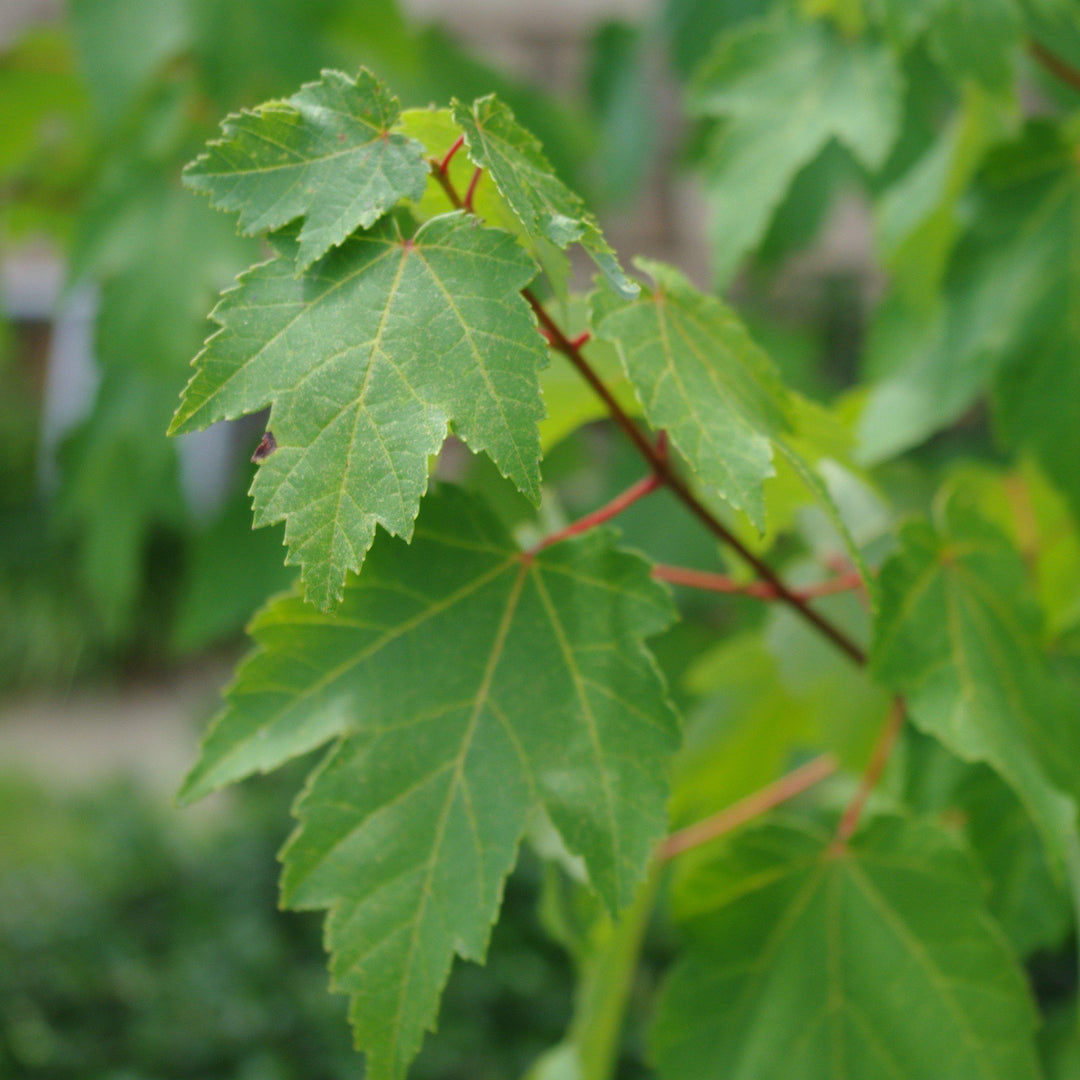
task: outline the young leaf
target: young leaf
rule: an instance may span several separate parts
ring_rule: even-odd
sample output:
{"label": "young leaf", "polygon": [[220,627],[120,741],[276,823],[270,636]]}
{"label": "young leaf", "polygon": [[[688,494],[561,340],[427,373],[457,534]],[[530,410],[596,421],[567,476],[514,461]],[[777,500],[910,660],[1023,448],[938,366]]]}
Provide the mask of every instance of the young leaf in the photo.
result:
{"label": "young leaf", "polygon": [[294,274],[295,239],[278,236],[279,257],[244,273],[236,288],[224,294],[212,317],[222,326],[200,354],[170,432],[188,431],[272,405],[270,424],[279,448],[260,466],[253,488],[256,525],[285,519],[289,563],[300,563],[308,598],[326,610],[340,597],[347,571],[359,569],[379,522],[392,533],[409,536],[427,480],[429,456],[440,448],[450,424],[474,451],[486,450],[506,476],[534,501],[538,501],[540,448],[537,423],[544,413],[537,374],[548,357],[531,311],[519,291],[536,273],[531,260],[510,235],[458,212],[428,220],[411,239],[402,239],[392,218],[345,242],[298,280]]}
{"label": "young leaf", "polygon": [[666,431],[702,481],[747,515],[759,532],[765,532],[764,481],[775,474],[773,451],[778,449],[825,509],[858,565],[861,558],[820,477],[786,436],[792,434],[793,405],[769,356],[755,343],[733,311],[721,299],[698,292],[679,271],[653,260],[639,259],[634,263],[653,277],[656,286],[629,303],[601,290],[593,296],[592,321],[598,338],[613,342],[650,424]]}
{"label": "young leaf", "polygon": [[931,52],[958,82],[976,80],[999,93],[1010,91],[1014,77],[1015,59],[1023,25],[1015,0],[981,0],[977,6],[965,0],[873,0],[872,8],[892,38],[902,47],[908,46],[925,33],[928,37]]}
{"label": "young leaf", "polygon": [[654,1034],[655,1052],[663,1080],[727,1077],[749,1080],[835,1080],[839,1077],[895,1077],[910,1080],[1034,1080],[1040,1075],[1034,1044],[1035,1013],[1018,965],[982,903],[982,886],[968,859],[937,828],[894,817],[872,821],[840,854],[829,851],[830,833],[796,824],[766,824],[734,840],[722,859],[702,869],[687,886],[688,951],[667,981]]}
{"label": "young leaf", "polygon": [[323,616],[293,597],[267,608],[252,628],[261,649],[243,667],[184,792],[193,797],[257,770],[270,769],[341,732],[346,735],[311,781],[297,809],[301,824],[285,852],[284,898],[292,907],[329,907],[328,939],[335,986],[353,996],[352,1018],[373,1079],[400,1077],[433,1020],[453,954],[480,961],[521,834],[534,808],[544,807],[571,852],[583,857],[593,884],[613,911],[631,902],[666,823],[666,765],[677,744],[678,725],[643,639],[665,628],[673,616],[670,601],[641,558],[614,549],[609,531],[597,531],[526,557],[477,502],[445,488],[427,500],[410,547],[382,538],[335,616]]}
{"label": "young leaf", "polygon": [[1002,429],[1012,441],[1033,447],[1048,475],[1080,510],[1080,472],[1073,466],[1080,444],[1080,360],[1080,302],[1073,282],[1080,253],[1080,191],[1075,162],[1080,133],[1033,121],[1019,140],[992,153],[976,191],[968,197],[968,215],[974,224],[957,248],[944,295],[930,313],[922,318],[900,306],[879,321],[878,352],[888,358],[892,373],[870,391],[860,422],[861,454],[865,461],[881,461],[917,443],[959,417],[999,377],[997,402]]}
{"label": "young leaf", "polygon": [[[997,530],[983,522],[954,497],[945,507],[940,528],[918,521],[901,530],[899,551],[883,566],[880,576],[881,605],[872,659],[874,673],[886,685],[905,696],[911,721],[964,760],[985,762],[1013,787],[1059,868],[1066,863],[1068,848],[1075,842],[1076,806],[1062,789],[1065,769],[1075,759],[1059,693],[1037,645],[1037,617],[1023,597],[1024,566],[1018,554]],[[1075,792],[1075,782],[1064,790]]]}
{"label": "young leaf", "polygon": [[903,83],[897,62],[889,49],[863,41],[846,41],[826,25],[789,15],[751,23],[722,40],[718,49],[700,68],[694,86],[692,104],[699,114],[724,120],[706,166],[716,278],[727,282],[743,257],[761,241],[775,212],[796,174],[813,160],[835,137],[870,170],[881,168],[899,132]]}
{"label": "young leaf", "polygon": [[657,285],[630,303],[614,303],[599,294],[594,305],[593,319],[597,336],[614,343],[650,424],[667,432],[695,470],[696,475],[749,517],[760,532],[765,527],[764,480],[774,474],[772,437],[788,428],[790,402],[768,356],[753,342],[742,323],[721,300],[698,292],[677,270],[655,261],[639,259],[636,264],[651,275]]}
{"label": "young leaf", "polygon": [[585,208],[583,201],[556,176],[537,139],[516,121],[510,109],[492,95],[477,99],[469,109],[457,100],[452,105],[453,118],[463,131],[471,160],[489,173],[497,188],[519,219],[527,235],[564,248],[579,242],[622,297],[634,298],[639,287],[625,275],[613,250],[604,238],[594,218]]}
{"label": "young leaf", "polygon": [[244,234],[272,231],[303,216],[295,267],[300,273],[357,229],[370,226],[403,198],[418,199],[424,193],[428,172],[421,143],[390,131],[400,115],[397,101],[374,75],[362,69],[357,78],[326,69],[320,82],[308,84],[286,101],[276,101],[228,117],[221,123],[225,138],[210,143],[208,151],[185,168],[184,179],[191,187],[209,194],[214,207],[239,211],[239,227]]}

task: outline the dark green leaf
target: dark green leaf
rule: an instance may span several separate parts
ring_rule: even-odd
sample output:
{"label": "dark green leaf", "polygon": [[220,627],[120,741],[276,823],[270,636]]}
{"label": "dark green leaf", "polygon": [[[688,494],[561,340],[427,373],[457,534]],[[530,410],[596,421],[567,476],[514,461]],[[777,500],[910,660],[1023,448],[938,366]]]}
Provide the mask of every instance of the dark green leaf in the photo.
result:
{"label": "dark green leaf", "polygon": [[328,935],[335,985],[353,996],[352,1017],[373,1078],[400,1077],[431,1024],[453,954],[480,960],[522,832],[536,807],[544,807],[570,851],[583,857],[594,886],[613,910],[630,903],[665,825],[666,763],[676,745],[678,726],[643,638],[664,629],[672,617],[670,602],[642,559],[613,549],[610,533],[597,531],[529,557],[522,554],[480,505],[449,489],[429,498],[410,547],[382,538],[335,616],[321,615],[295,597],[274,603],[252,625],[260,650],[243,667],[184,792],[191,798],[257,770],[270,769],[336,735],[345,736],[312,779],[297,809],[302,823],[285,853],[284,896],[291,906],[330,908]]}
{"label": "dark green leaf", "polygon": [[701,1080],[708,1077],[754,1080],[837,1080],[841,1077],[921,1080],[1037,1080],[1040,1074],[1034,1047],[1035,1014],[1021,972],[995,924],[983,910],[981,886],[969,862],[944,834],[929,826],[891,817],[873,820],[842,852],[831,851],[829,833],[808,826],[764,825],[735,840],[722,858],[700,870],[686,887],[682,905],[690,940],[665,989],[653,1038],[663,1080]]}
{"label": "dark green leaf", "polygon": [[374,76],[362,69],[356,79],[336,71],[325,71],[320,82],[308,84],[286,101],[270,102],[253,111],[230,115],[221,125],[225,137],[209,144],[209,150],[186,168],[183,177],[191,187],[208,193],[216,208],[239,211],[239,229],[246,235],[271,231],[303,216],[296,256],[297,270],[303,271],[358,228],[370,226],[403,198],[419,199],[426,185],[428,171],[421,144],[390,131],[400,115],[396,100]]}
{"label": "dark green leaf", "polygon": [[530,259],[509,234],[482,226],[476,219],[455,212],[426,222],[411,239],[402,237],[393,218],[344,243],[298,280],[294,274],[295,242],[282,237],[280,257],[244,273],[237,288],[225,294],[213,315],[223,328],[206,343],[171,429],[175,434],[273,405],[269,424],[279,448],[261,464],[253,489],[256,525],[285,519],[290,563],[300,563],[309,599],[326,609],[340,598],[346,572],[359,569],[379,522],[392,533],[409,536],[428,477],[428,457],[439,449],[450,426],[475,451],[486,450],[503,472],[536,502],[539,495],[539,439],[536,425],[543,413],[537,374],[548,358],[532,313],[519,291],[536,272]]}

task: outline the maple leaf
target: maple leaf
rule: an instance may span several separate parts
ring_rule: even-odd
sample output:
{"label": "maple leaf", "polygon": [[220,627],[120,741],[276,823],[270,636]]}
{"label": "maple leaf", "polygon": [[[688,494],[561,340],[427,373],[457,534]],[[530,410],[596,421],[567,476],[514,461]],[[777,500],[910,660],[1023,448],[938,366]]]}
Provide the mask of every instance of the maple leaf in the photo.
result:
{"label": "maple leaf", "polygon": [[208,150],[183,171],[186,184],[209,194],[214,207],[239,211],[239,227],[244,235],[272,231],[303,216],[296,253],[296,269],[301,272],[360,227],[369,227],[403,198],[418,199],[424,192],[429,172],[421,143],[390,131],[400,115],[397,100],[373,74],[362,69],[355,80],[337,71],[323,70],[321,81],[305,85],[286,101],[271,101],[253,110],[230,115],[221,123],[225,137],[209,144]]}
{"label": "maple leaf", "polygon": [[269,770],[335,736],[343,737],[311,779],[297,809],[301,824],[284,854],[283,896],[291,906],[329,908],[328,937],[334,986],[353,995],[352,1018],[373,1078],[400,1077],[433,1022],[453,954],[480,961],[525,824],[538,809],[545,810],[571,851],[583,857],[593,885],[613,911],[631,902],[666,823],[666,766],[678,740],[678,723],[643,639],[667,627],[673,613],[669,598],[640,557],[614,549],[611,532],[603,529],[525,556],[477,500],[443,488],[427,500],[410,547],[382,537],[335,615],[322,615],[293,596],[270,605],[251,627],[260,650],[244,664],[184,791],[191,798],[258,770]]}
{"label": "maple leaf", "polygon": [[212,316],[221,326],[200,355],[169,433],[193,430],[272,405],[270,424],[278,447],[261,465],[253,487],[256,526],[285,519],[289,563],[300,563],[308,598],[325,610],[340,598],[347,571],[358,571],[378,524],[408,538],[427,482],[429,456],[440,448],[450,426],[475,451],[484,450],[532,501],[539,501],[539,421],[543,415],[538,372],[548,359],[532,313],[519,291],[536,273],[531,259],[511,236],[458,212],[430,219],[409,239],[401,235],[391,218],[333,250],[301,278],[294,277],[295,238],[278,235],[279,257],[244,273],[235,289],[225,293]]}

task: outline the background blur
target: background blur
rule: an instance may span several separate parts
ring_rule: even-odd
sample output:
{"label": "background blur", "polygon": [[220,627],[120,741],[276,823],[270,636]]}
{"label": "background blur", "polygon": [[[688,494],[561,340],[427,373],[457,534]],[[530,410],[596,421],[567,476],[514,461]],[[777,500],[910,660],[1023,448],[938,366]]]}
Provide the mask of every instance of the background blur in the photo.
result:
{"label": "background blur", "polygon": [[[711,278],[702,197],[694,171],[703,140],[679,105],[685,81],[719,29],[765,9],[757,0],[409,0],[81,0],[0,0],[0,1077],[356,1078],[363,1066],[349,1046],[343,999],[328,996],[316,917],[277,914],[274,854],[289,830],[285,797],[296,777],[258,784],[182,813],[170,804],[222,683],[243,649],[242,626],[266,597],[288,585],[279,529],[250,530],[248,459],[263,429],[258,417],[176,441],[163,436],[217,293],[258,256],[258,242],[235,237],[233,221],[181,187],[178,174],[229,111],[292,92],[326,65],[352,71],[366,63],[411,107],[497,90],[540,138],[561,175],[596,208],[616,249],[673,261],[702,286]],[[812,396],[832,393],[851,380],[868,307],[878,290],[858,177],[838,151],[800,180],[759,253],[771,274],[737,284],[790,383]],[[513,878],[487,970],[458,964],[443,1008],[439,1040],[427,1047],[412,1076],[515,1077],[560,1036],[571,1011],[571,959],[552,941],[539,868],[527,861]],[[544,470],[570,513],[632,479],[633,463],[601,432],[586,430],[555,449]],[[669,561],[700,562],[712,549],[696,532],[672,533],[658,502],[654,515],[626,515],[629,538]],[[632,1022],[621,1076],[646,1075]],[[657,647],[677,688],[680,650],[675,638]],[[665,953],[661,933],[642,975],[641,996]],[[705,612],[676,633],[713,632]],[[469,482],[495,484],[479,461]]]}

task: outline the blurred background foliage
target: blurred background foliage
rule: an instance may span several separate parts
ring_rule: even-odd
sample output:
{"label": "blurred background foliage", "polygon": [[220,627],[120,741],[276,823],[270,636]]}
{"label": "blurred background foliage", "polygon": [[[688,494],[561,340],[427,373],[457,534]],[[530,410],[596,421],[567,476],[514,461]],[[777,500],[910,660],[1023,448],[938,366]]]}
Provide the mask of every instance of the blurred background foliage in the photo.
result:
{"label": "blurred background foliage", "polygon": [[[726,291],[803,400],[801,422],[850,528],[872,564],[886,555],[897,520],[958,489],[1023,552],[1054,664],[1080,688],[1080,329],[1075,290],[1079,94],[1036,62],[1035,46],[1080,69],[1080,17],[1072,0],[993,0],[1000,40],[987,41],[932,15],[951,6],[884,0],[662,0],[638,19],[597,19],[578,52],[576,85],[539,86],[484,61],[438,25],[408,17],[391,0],[70,0],[62,19],[31,28],[0,56],[0,243],[6,255],[47,250],[63,263],[55,312],[0,308],[0,690],[50,690],[178,664],[239,643],[244,622],[267,596],[289,584],[279,528],[251,531],[246,486],[260,424],[241,423],[203,442],[163,438],[216,296],[261,250],[178,181],[224,113],[293,91],[324,67],[372,67],[410,107],[497,91],[540,138],[560,174],[590,200],[619,246],[645,218],[662,222],[638,245]],[[0,783],[0,1076],[358,1077],[340,999],[327,995],[316,920],[275,914],[274,853],[288,830],[281,781],[215,805],[210,818],[183,824],[135,786],[65,797],[12,777]],[[748,599],[678,595],[684,621],[652,644],[687,720],[687,748],[677,768],[672,821],[681,826],[731,803],[824,745],[849,766],[864,761],[884,704],[881,692],[784,613]],[[577,966],[588,975],[590,947],[610,934],[568,868],[530,858],[513,879],[487,970],[456,968],[439,1029],[413,1076],[518,1077],[563,1035]],[[892,793],[962,833],[994,885],[989,903],[1029,969],[1048,1016],[1076,993],[1066,956],[1076,930],[1028,820],[995,778],[909,733],[892,780]],[[588,390],[553,365],[544,392],[574,423],[546,430],[544,529],[553,528],[603,503],[638,477],[638,460],[601,422]],[[770,532],[761,539],[721,506],[716,513],[795,582],[816,579],[842,555],[833,532],[789,475],[769,483]],[[663,491],[619,518],[627,543],[664,562],[739,573]],[[71,425],[57,424],[54,359],[70,312],[87,311],[93,363]],[[487,495],[509,524],[537,528],[533,513],[486,462],[450,445],[441,468]],[[654,978],[667,952],[664,925],[654,926],[633,995],[619,1076],[647,1075],[639,1042]],[[850,633],[865,636],[868,615],[854,596],[834,596],[822,608]],[[1055,1076],[1070,1076],[1076,1040],[1051,1025],[1046,1034]],[[824,101],[809,124],[799,110],[811,83]],[[558,1077],[558,1051],[537,1065],[535,1080]],[[609,372],[614,360],[594,341],[589,358]],[[581,310],[562,311],[571,331]]]}

